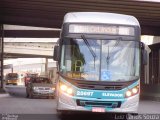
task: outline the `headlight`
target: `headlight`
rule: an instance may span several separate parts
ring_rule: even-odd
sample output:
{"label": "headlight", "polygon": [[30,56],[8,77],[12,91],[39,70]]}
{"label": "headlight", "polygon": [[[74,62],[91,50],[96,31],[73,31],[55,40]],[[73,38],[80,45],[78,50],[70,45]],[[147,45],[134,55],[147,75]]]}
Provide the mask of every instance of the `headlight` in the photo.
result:
{"label": "headlight", "polygon": [[139,85],[137,85],[137,86],[127,91],[125,95],[126,97],[130,97],[135,95],[139,93]]}
{"label": "headlight", "polygon": [[62,91],[66,91],[67,90],[67,86],[63,84],[62,85],[61,83],[60,88]]}
{"label": "headlight", "polygon": [[133,88],[132,91],[132,93],[136,94],[138,92],[138,88]]}
{"label": "headlight", "polygon": [[73,89],[70,87],[62,83],[60,83],[60,90],[68,94],[69,95],[73,95]]}
{"label": "headlight", "polygon": [[73,92],[74,91],[70,88],[68,88],[67,91],[67,93],[71,95]]}
{"label": "headlight", "polygon": [[128,90],[126,93],[127,98],[128,97],[132,96],[132,92]]}
{"label": "headlight", "polygon": [[33,87],[34,90],[38,90],[38,87]]}
{"label": "headlight", "polygon": [[54,91],[55,89],[56,88],[52,88],[50,89]]}

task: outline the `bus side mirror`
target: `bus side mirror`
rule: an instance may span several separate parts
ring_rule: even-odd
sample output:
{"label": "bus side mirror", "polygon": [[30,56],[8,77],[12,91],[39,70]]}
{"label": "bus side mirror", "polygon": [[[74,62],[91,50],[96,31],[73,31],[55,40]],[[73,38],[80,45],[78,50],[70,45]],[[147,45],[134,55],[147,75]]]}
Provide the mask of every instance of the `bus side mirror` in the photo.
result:
{"label": "bus side mirror", "polygon": [[142,42],[140,42],[142,52],[141,53],[142,57],[141,61],[142,59],[142,64],[145,65],[147,65],[147,61],[148,55],[147,50],[145,48],[145,44]]}
{"label": "bus side mirror", "polygon": [[59,53],[58,55],[59,51],[59,46],[57,44],[54,48],[53,56],[53,60],[58,61]]}
{"label": "bus side mirror", "polygon": [[142,53],[143,59],[142,57],[143,61],[143,65],[147,65],[147,50],[144,49],[142,52]]}

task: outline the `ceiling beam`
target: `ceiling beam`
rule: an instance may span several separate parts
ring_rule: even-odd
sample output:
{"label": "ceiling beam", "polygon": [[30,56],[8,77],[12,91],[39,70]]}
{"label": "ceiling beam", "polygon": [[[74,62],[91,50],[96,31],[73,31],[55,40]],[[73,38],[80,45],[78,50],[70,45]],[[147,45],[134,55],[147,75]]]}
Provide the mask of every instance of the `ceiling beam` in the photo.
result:
{"label": "ceiling beam", "polygon": [[61,31],[49,30],[4,30],[4,37],[14,37],[19,38],[17,37],[22,38],[59,38],[60,32]]}
{"label": "ceiling beam", "polygon": [[8,59],[19,58],[48,58],[52,59],[52,56],[49,56],[45,55],[47,56],[43,55],[34,55],[24,54],[10,53],[4,53],[4,59]]}
{"label": "ceiling beam", "polygon": [[36,27],[41,27],[56,28],[61,28],[62,22],[62,20],[57,20],[59,19],[55,17],[55,19],[50,19],[40,18],[42,19],[38,18],[24,17],[17,16],[3,15],[4,16],[0,15],[0,18],[3,18],[1,19],[0,20],[0,23],[6,24],[17,25],[31,26]]}
{"label": "ceiling beam", "polygon": [[141,26],[141,34],[143,35],[147,35],[160,36],[160,27],[152,26]]}
{"label": "ceiling beam", "polygon": [[[24,38],[59,38],[60,34],[60,31],[52,30],[4,30],[4,37],[9,37]],[[141,28],[141,34],[144,35],[149,35],[160,36],[160,27],[146,26],[142,25]]]}

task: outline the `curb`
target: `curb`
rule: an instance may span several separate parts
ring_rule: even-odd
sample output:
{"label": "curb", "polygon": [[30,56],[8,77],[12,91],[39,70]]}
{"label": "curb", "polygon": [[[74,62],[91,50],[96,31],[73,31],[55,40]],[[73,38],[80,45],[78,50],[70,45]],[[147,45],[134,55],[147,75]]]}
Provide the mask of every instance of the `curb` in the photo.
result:
{"label": "curb", "polygon": [[141,95],[140,98],[140,100],[148,100],[160,102],[160,97],[158,96],[150,95],[146,96],[148,95]]}

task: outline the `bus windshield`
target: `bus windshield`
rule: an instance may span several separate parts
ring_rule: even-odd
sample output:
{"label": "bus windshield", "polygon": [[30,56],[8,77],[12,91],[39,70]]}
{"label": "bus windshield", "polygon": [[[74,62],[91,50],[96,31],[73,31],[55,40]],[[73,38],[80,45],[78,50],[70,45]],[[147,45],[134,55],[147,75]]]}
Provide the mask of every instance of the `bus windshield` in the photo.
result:
{"label": "bus windshield", "polygon": [[17,80],[18,78],[19,77],[17,73],[8,73],[6,76],[6,80]]}
{"label": "bus windshield", "polygon": [[62,47],[61,63],[60,68],[60,72],[64,75],[70,78],[73,78],[81,80],[100,81],[128,81],[132,80],[139,79],[139,65],[140,60],[139,53],[140,55],[139,47],[139,43],[135,41],[113,40],[95,39],[91,39],[83,37],[79,39],[73,38],[64,38],[64,41]]}

